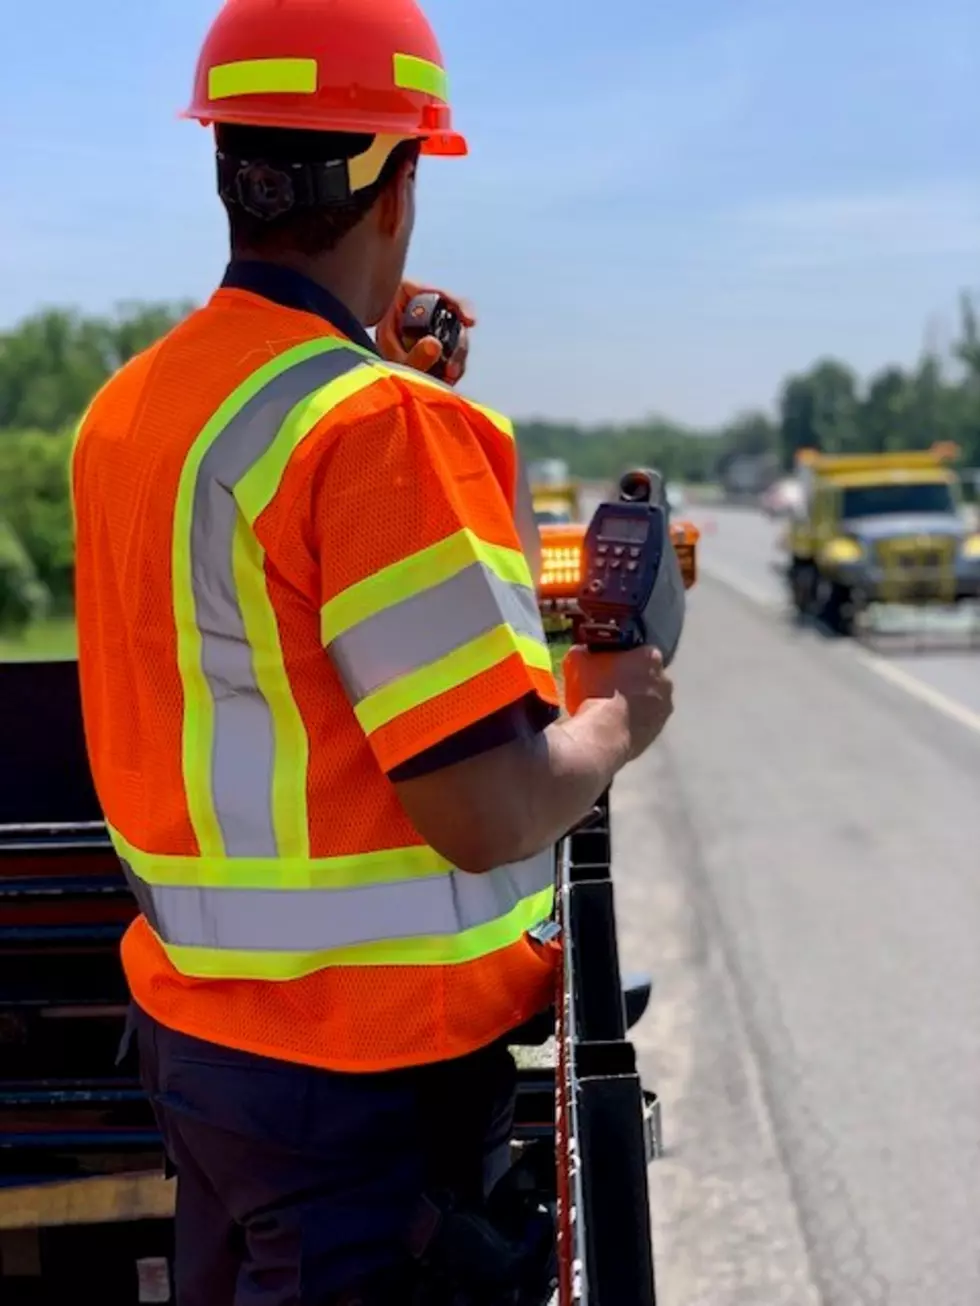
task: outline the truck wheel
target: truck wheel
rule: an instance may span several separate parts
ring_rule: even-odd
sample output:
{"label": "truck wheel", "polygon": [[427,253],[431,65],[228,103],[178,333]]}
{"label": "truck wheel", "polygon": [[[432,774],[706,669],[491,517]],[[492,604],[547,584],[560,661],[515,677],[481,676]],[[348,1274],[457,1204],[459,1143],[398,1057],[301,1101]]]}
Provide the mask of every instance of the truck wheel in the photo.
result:
{"label": "truck wheel", "polygon": [[847,637],[851,636],[854,630],[855,608],[854,597],[850,588],[836,583],[831,583],[822,597],[818,616],[825,626],[836,635]]}
{"label": "truck wheel", "polygon": [[788,568],[788,577],[793,607],[797,616],[801,618],[810,614],[813,610],[816,586],[816,573],[812,564],[794,559]]}

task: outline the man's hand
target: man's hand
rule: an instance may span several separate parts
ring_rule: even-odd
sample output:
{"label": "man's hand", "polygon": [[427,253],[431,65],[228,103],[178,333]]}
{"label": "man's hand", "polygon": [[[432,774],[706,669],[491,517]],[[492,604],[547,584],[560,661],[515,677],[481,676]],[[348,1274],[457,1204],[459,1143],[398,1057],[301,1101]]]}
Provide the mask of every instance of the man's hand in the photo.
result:
{"label": "man's hand", "polygon": [[423,838],[457,868],[474,874],[522,860],[553,844],[582,819],[626,763],[640,756],[659,735],[672,712],[672,683],[664,672],[662,654],[649,646],[621,653],[593,653],[577,646],[568,652],[563,664],[567,703],[574,714],[553,723],[533,739],[520,739],[417,778],[395,783],[396,792],[413,825]]}
{"label": "man's hand", "polygon": [[619,699],[623,704],[629,740],[629,756],[631,760],[640,756],[661,733],[673,711],[673,685],[664,668],[660,650],[646,646],[620,653],[592,653],[581,646],[570,649],[563,662],[566,707],[573,716],[589,700]]}
{"label": "man's hand", "polygon": [[[401,322],[405,309],[415,296],[436,289],[405,280],[401,286],[395,300],[377,327],[376,337],[379,350],[383,357],[389,361],[410,366],[422,372],[428,372],[439,360],[442,349],[441,342],[434,336],[425,337],[408,350],[402,345],[399,332]],[[446,367],[445,380],[450,384],[455,384],[464,376],[469,348],[469,329],[477,323],[471,308],[466,302],[439,291],[459,316],[463,325],[458,346]]]}

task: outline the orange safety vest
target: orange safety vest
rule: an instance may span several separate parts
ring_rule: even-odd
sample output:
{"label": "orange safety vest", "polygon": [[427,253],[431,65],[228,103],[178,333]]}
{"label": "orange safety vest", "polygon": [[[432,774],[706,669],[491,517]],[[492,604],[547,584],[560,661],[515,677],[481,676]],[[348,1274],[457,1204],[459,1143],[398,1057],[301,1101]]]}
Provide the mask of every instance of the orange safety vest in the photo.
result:
{"label": "orange safety vest", "polygon": [[459,871],[423,842],[406,817],[386,772],[529,693],[558,702],[528,564],[515,523],[517,461],[511,424],[431,380],[383,362],[311,313],[281,307],[247,291],[225,288],[159,343],[129,363],[97,396],[82,422],[72,462],[82,709],[94,779],[110,832],[142,912],[123,939],[123,964],[135,1001],[159,1022],[188,1034],[258,1054],[346,1071],[373,1071],[457,1057],[493,1041],[548,1004],[555,958],[526,932],[549,915],[553,900],[553,852],[477,876]]}

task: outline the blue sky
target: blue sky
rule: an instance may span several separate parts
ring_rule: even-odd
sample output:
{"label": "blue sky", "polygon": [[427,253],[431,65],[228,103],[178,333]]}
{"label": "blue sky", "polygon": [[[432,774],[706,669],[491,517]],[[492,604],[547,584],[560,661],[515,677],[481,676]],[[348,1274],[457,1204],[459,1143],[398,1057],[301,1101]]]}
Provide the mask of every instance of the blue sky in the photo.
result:
{"label": "blue sky", "polygon": [[[943,343],[955,329],[957,292],[980,281],[980,2],[969,0],[617,0],[428,0],[450,72],[457,123],[471,138],[469,160],[427,162],[420,180],[420,220],[410,271],[474,299],[480,315],[467,389],[515,415],[628,420],[656,411],[695,423],[720,421],[742,407],[771,404],[783,374],[835,351],[866,373],[885,362],[913,360],[927,338]],[[127,298],[204,297],[224,266],[224,233],[205,130],[174,117],[188,93],[197,47],[216,8],[215,0],[51,0],[19,7],[16,26],[4,31],[4,75],[0,82],[0,327],[46,303],[100,310]]]}

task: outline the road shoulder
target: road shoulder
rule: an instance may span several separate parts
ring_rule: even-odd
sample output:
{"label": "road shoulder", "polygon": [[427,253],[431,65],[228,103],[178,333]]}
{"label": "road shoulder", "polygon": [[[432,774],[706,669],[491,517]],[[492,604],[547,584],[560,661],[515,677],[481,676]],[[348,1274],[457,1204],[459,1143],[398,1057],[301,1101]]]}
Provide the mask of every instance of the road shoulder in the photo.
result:
{"label": "road shoulder", "polygon": [[661,1306],[813,1306],[819,1302],[798,1217],[730,972],[695,833],[688,818],[669,749],[666,745],[625,774],[614,789],[614,857],[617,881],[617,911],[624,969],[653,969],[655,986],[651,1012],[634,1034],[645,1080],[662,1098],[667,1153],[650,1170],[658,1292]]}

